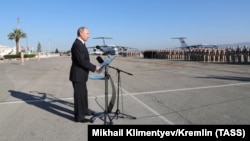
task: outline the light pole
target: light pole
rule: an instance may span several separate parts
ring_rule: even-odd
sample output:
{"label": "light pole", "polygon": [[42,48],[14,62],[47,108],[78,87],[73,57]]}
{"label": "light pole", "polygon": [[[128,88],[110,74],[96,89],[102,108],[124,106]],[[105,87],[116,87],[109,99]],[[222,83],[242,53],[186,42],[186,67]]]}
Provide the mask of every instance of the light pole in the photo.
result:
{"label": "light pole", "polygon": [[18,16],[17,19],[17,29],[19,29],[20,18]]}

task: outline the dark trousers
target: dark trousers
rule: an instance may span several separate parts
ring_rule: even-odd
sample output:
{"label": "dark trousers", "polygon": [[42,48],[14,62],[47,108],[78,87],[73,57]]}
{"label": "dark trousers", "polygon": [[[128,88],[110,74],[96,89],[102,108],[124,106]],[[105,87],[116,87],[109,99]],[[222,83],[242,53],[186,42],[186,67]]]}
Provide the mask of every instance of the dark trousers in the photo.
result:
{"label": "dark trousers", "polygon": [[74,90],[74,111],[75,119],[83,119],[87,113],[88,111],[88,93],[87,89],[86,82],[72,82]]}

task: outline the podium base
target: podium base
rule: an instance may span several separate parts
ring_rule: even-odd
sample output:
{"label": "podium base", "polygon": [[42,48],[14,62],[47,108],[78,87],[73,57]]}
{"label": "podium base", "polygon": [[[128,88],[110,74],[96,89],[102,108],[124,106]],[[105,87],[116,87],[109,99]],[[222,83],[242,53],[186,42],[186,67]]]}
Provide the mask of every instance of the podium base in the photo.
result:
{"label": "podium base", "polygon": [[112,121],[116,116],[116,119],[121,118],[126,118],[124,117],[131,119],[136,119],[136,117],[126,114],[120,112],[120,110],[115,110],[117,111],[113,113]]}
{"label": "podium base", "polygon": [[104,121],[104,125],[113,125],[112,119],[110,115],[110,113],[102,112],[98,112],[100,113],[96,113],[92,118],[91,116],[90,120],[92,123],[98,118],[103,121]]}

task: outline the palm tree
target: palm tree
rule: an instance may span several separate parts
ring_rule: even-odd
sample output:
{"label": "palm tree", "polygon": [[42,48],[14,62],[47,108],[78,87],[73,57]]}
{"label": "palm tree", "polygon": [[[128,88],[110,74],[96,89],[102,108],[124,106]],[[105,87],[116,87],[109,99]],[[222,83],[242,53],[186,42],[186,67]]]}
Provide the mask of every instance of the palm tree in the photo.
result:
{"label": "palm tree", "polygon": [[19,29],[15,29],[13,30],[14,32],[8,34],[8,39],[11,40],[15,39],[16,45],[16,54],[20,53],[19,52],[19,42],[20,38],[26,38],[27,35],[25,35],[27,34],[21,31],[23,30]]}

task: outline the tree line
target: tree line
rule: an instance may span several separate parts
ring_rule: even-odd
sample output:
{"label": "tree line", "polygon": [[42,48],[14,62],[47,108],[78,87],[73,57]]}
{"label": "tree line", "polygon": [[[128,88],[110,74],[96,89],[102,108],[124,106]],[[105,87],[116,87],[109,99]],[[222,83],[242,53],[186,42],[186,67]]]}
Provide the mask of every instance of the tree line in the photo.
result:
{"label": "tree line", "polygon": [[[13,32],[12,32],[7,35],[9,40],[15,40],[16,46],[16,54],[19,54],[20,50],[19,52],[19,42],[21,38],[27,38],[27,34],[20,29],[18,28],[13,29]],[[41,43],[39,42],[38,41],[37,52],[42,52]],[[59,53],[58,48],[57,50],[56,48],[55,53]]]}

